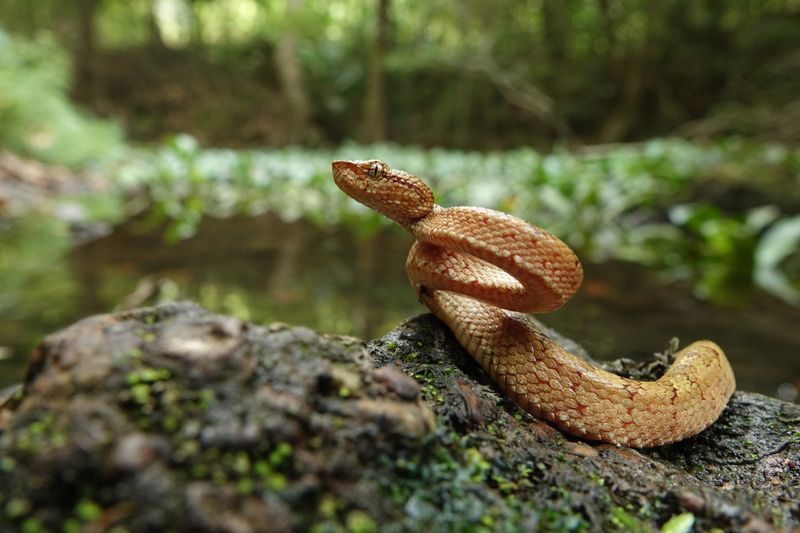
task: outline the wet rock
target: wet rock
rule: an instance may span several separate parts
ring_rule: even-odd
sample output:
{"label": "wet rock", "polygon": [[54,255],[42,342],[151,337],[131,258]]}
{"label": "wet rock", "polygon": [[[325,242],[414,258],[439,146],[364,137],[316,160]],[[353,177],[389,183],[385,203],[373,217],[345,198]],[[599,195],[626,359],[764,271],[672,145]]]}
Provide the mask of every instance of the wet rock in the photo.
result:
{"label": "wet rock", "polygon": [[407,400],[414,400],[420,395],[420,388],[418,383],[393,365],[388,365],[377,369],[374,375],[376,380],[386,385],[391,391],[396,393],[401,398]]}
{"label": "wet rock", "polygon": [[227,533],[279,533],[291,531],[291,511],[285,503],[275,498],[259,498],[251,496],[244,496],[230,487],[220,487],[208,482],[194,482],[186,488],[188,519],[194,529]]}
{"label": "wet rock", "polygon": [[133,471],[141,470],[160,459],[164,459],[169,449],[169,442],[161,437],[137,432],[121,436],[116,442],[111,457],[111,463],[120,470]]}
{"label": "wet rock", "polygon": [[[317,530],[380,531],[450,531],[484,529],[604,530],[624,528],[657,529],[672,517],[691,512],[696,529],[771,531],[800,527],[800,406],[738,391],[718,422],[700,435],[672,446],[640,451],[573,439],[529,415],[507,400],[439,322],[429,315],[418,316],[368,345],[350,337],[322,336],[306,328],[281,325],[261,327],[211,313],[192,304],[174,304],[88,318],[46,338],[34,354],[24,389],[5,393],[0,411],[0,530],[103,530],[118,527],[133,531],[171,530],[240,532]],[[660,359],[653,365],[618,364],[620,372],[652,378],[667,365]]]}

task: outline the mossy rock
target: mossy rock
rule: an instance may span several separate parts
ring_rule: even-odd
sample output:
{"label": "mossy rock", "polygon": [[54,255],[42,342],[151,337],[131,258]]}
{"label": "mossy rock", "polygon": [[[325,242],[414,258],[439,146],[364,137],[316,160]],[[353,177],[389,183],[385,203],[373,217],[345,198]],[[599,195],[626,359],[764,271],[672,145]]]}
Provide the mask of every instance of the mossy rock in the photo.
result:
{"label": "mossy rock", "polygon": [[738,391],[718,422],[701,434],[681,443],[644,452],[569,438],[510,404],[431,315],[418,316],[370,344],[350,337],[322,335],[303,327],[252,325],[184,303],[87,318],[46,338],[33,355],[27,381],[0,409],[0,529],[31,532],[100,530],[119,531],[507,531],[652,530],[725,529],[763,531],[800,527],[800,406]]}

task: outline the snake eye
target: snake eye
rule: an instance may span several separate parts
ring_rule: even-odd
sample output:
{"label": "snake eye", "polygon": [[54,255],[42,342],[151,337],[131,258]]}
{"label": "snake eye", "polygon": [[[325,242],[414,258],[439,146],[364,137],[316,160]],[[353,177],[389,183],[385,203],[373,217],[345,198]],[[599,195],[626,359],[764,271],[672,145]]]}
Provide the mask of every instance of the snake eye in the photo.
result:
{"label": "snake eye", "polygon": [[376,161],[371,164],[369,168],[368,173],[371,177],[377,177],[380,170],[381,170],[381,163]]}

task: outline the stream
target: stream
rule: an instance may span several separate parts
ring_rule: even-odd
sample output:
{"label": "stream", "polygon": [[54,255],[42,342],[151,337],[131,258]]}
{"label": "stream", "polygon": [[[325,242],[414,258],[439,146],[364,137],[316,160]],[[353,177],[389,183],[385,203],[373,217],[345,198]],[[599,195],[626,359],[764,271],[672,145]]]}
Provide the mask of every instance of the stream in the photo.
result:
{"label": "stream", "polygon": [[[205,219],[195,237],[171,246],[164,244],[158,232],[144,231],[136,221],[126,223],[107,236],[73,248],[60,268],[64,277],[49,275],[52,282],[61,284],[56,297],[27,301],[23,312],[3,316],[0,328],[0,387],[22,380],[30,352],[44,335],[87,315],[111,311],[118,305],[158,289],[167,296],[192,299],[212,309],[258,323],[281,322],[303,325],[328,333],[347,334],[369,339],[380,336],[408,317],[423,312],[407,282],[403,266],[411,238],[401,232],[387,230],[365,238],[344,229],[323,230],[303,221],[286,223],[271,214],[251,218]],[[624,356],[639,360],[665,348],[672,337],[679,337],[682,346],[694,340],[709,338],[722,346],[731,361],[739,388],[795,401],[800,383],[800,310],[757,290],[736,306],[719,306],[693,297],[690,284],[666,283],[651,271],[629,263],[609,262],[601,264],[585,264],[585,283],[577,295],[560,310],[540,317],[545,323],[582,344],[598,360]],[[33,284],[49,282],[34,277],[28,280],[32,293],[41,294]]]}

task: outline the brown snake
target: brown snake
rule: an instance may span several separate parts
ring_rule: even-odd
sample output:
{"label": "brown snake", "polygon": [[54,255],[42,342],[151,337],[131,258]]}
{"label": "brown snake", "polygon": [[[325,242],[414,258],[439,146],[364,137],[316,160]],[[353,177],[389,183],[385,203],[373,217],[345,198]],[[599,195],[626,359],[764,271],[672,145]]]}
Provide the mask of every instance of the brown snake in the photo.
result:
{"label": "brown snake", "polygon": [[445,208],[435,205],[432,190],[416,176],[390,168],[379,160],[332,162],[334,182],[349,196],[400,224],[416,238],[406,261],[406,271],[421,301],[452,330],[459,342],[517,404],[534,415],[551,422],[563,431],[583,438],[636,447],[651,447],[678,441],[701,432],[718,418],[735,388],[734,374],[722,350],[711,341],[698,341],[679,351],[672,366],[658,381],[638,381],[617,376],[581,360],[547,337],[523,313],[549,312],[561,306],[578,290],[583,278],[582,266],[573,251],[555,236],[514,216],[473,206]]}

